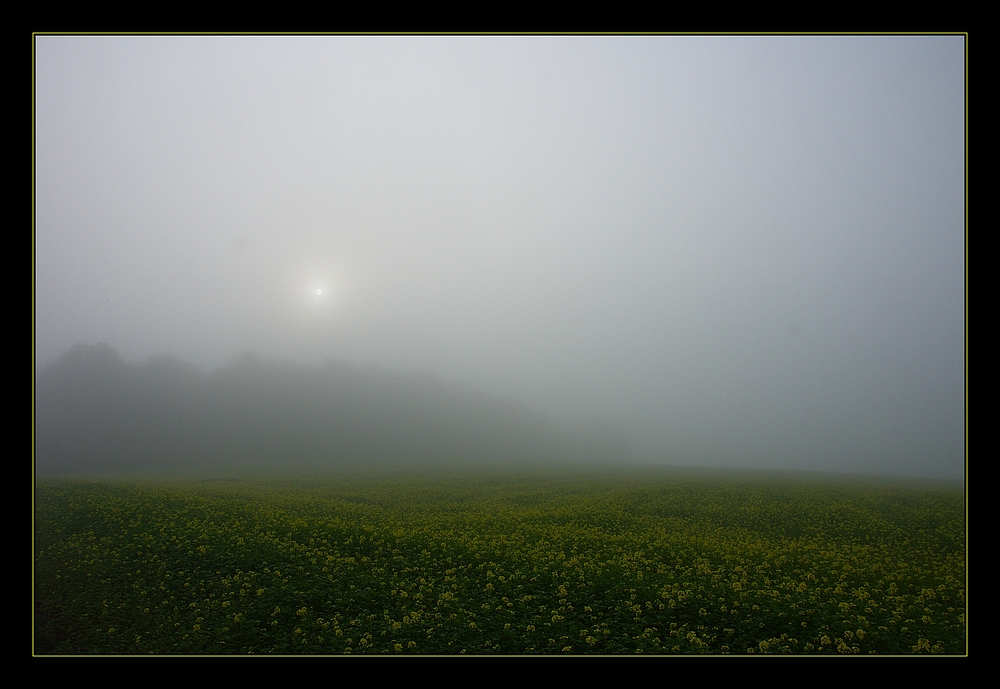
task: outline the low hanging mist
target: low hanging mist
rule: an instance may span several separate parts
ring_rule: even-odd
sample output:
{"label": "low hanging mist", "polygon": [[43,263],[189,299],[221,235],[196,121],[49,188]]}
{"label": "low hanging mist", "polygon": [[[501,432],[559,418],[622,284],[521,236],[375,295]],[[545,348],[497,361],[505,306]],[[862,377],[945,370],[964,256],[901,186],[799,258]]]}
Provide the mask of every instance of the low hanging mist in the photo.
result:
{"label": "low hanging mist", "polygon": [[966,36],[38,36],[34,45],[34,368],[37,378],[38,469],[45,471],[141,466],[531,462],[615,462],[627,456],[644,465],[824,472],[963,479],[966,466]]}
{"label": "low hanging mist", "polygon": [[304,366],[265,360],[250,351],[208,374],[175,356],[156,356],[140,364],[127,362],[112,346],[78,344],[39,373],[36,391],[36,466],[39,473],[125,472],[206,469],[276,469],[289,468],[468,467],[503,464],[514,465],[620,463],[630,458],[627,440],[610,428],[575,428],[550,420],[522,405],[474,391],[445,385],[429,374],[407,374],[374,367],[363,368],[332,359],[322,366]]}

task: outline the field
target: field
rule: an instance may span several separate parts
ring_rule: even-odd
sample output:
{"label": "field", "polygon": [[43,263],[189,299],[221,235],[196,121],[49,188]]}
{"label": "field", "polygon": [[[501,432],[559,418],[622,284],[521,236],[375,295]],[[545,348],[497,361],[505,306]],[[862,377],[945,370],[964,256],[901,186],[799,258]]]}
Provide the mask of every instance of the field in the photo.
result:
{"label": "field", "polygon": [[634,470],[623,472],[536,472],[448,475],[93,480],[42,479],[35,485],[34,652],[46,654],[966,654],[966,546],[964,493],[958,485],[785,474]]}

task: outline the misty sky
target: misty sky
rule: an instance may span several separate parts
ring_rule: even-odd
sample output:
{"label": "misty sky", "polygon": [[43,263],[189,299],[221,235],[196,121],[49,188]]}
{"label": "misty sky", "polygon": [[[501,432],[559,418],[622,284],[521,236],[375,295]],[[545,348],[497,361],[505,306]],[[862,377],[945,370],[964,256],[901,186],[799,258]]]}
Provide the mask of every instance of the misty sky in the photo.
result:
{"label": "misty sky", "polygon": [[248,348],[270,358],[313,365],[331,357],[396,369],[435,372],[441,380],[508,396],[562,420],[606,420],[626,431],[640,460],[675,464],[870,472],[961,478],[964,464],[965,230],[965,40],[963,36],[741,37],[141,37],[37,36],[35,44],[35,355],[42,367],[77,342],[108,342],[131,361],[169,352],[210,371]]}

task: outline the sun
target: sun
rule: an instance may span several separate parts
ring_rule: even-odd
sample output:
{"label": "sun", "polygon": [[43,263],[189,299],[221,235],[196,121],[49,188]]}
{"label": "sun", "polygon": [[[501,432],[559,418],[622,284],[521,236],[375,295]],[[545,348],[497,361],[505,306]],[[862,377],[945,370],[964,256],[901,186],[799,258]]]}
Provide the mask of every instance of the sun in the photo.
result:
{"label": "sun", "polygon": [[315,293],[317,296],[321,296],[323,294],[323,290],[319,288],[318,287],[315,291]]}

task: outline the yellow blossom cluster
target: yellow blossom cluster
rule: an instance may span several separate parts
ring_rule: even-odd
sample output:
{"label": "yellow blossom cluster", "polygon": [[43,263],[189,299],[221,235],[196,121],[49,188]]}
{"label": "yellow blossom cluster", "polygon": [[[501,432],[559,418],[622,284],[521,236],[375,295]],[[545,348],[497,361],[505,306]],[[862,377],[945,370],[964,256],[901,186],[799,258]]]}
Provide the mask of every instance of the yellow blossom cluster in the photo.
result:
{"label": "yellow blossom cluster", "polygon": [[962,491],[949,486],[739,475],[702,475],[637,471],[572,475],[536,472],[488,475],[147,481],[40,480],[35,497],[35,647],[37,653],[278,654],[509,654],[574,653],[893,654],[965,652],[965,506]]}

